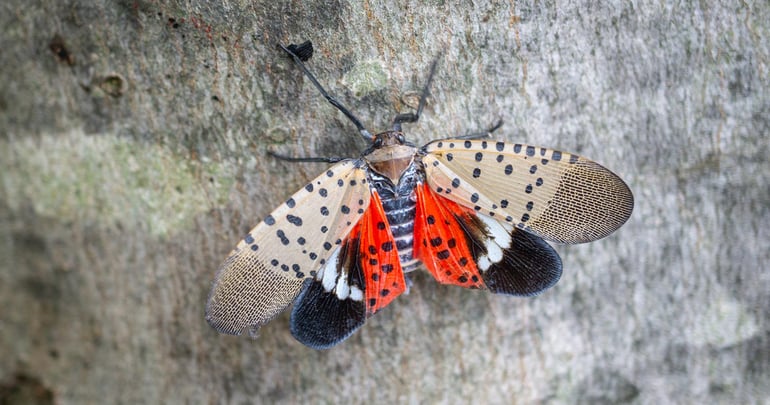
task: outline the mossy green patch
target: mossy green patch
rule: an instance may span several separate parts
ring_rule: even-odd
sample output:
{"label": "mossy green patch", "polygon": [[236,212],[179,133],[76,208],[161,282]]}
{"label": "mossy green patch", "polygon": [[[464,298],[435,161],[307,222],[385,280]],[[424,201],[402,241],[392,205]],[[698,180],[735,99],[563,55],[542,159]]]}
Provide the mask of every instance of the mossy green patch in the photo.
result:
{"label": "mossy green patch", "polygon": [[118,223],[124,227],[145,229],[154,236],[163,237],[187,227],[196,214],[226,202],[234,176],[218,164],[182,157],[161,146],[112,137],[89,136],[79,132],[23,138],[10,137],[0,141],[1,197],[13,211],[31,207],[38,215],[59,218],[62,222],[79,221],[98,222],[109,226]]}
{"label": "mossy green patch", "polygon": [[354,93],[356,97],[363,97],[371,93],[384,88],[388,85],[388,76],[380,63],[376,61],[365,61],[355,65],[351,70],[346,73],[343,79],[343,83]]}

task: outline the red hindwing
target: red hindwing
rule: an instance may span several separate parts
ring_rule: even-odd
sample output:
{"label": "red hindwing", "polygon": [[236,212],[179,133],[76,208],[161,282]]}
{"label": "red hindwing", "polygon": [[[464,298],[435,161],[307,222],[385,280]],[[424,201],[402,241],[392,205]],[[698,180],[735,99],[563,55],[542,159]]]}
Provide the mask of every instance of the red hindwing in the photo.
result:
{"label": "red hindwing", "polygon": [[450,200],[438,196],[431,190],[427,184],[421,184],[416,187],[417,201],[414,228],[414,251],[415,257],[422,261],[427,269],[439,283],[459,285],[468,288],[485,288],[484,282],[473,258],[466,234],[455,216],[460,215],[472,216],[473,212]]}
{"label": "red hindwing", "polygon": [[372,315],[389,304],[395,298],[406,290],[406,284],[394,238],[387,221],[380,198],[376,192],[372,192],[370,205],[362,218],[353,233],[360,232],[359,255],[361,267],[363,271],[365,287],[365,302],[367,315]]}

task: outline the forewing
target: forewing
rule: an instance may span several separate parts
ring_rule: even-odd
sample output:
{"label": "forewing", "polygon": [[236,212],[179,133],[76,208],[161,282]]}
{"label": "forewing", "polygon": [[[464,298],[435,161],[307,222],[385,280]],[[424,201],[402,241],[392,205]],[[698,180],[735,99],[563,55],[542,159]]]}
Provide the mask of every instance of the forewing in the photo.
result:
{"label": "forewing", "polygon": [[394,241],[378,195],[373,193],[369,208],[341,246],[336,248],[329,259],[312,280],[307,281],[292,310],[291,331],[294,337],[303,344],[316,349],[326,349],[340,343],[362,326],[366,319],[387,305],[405,290],[405,282]]}
{"label": "forewing", "polygon": [[430,143],[424,147],[426,154],[422,159],[425,169],[427,182],[435,192],[475,211],[552,241],[564,243],[584,243],[605,237],[620,227],[629,217],[633,208],[633,196],[626,184],[615,174],[598,164],[577,155],[545,148],[500,142],[461,140],[444,140]]}
{"label": "forewing", "polygon": [[369,206],[370,194],[365,171],[357,167],[355,161],[346,161],[337,164],[309,183],[269,215],[265,220],[250,231],[231,253],[219,270],[206,307],[206,318],[210,325],[220,332],[239,335],[247,328],[257,329],[282,311],[295,299],[302,289],[304,280],[315,275],[354,227]]}

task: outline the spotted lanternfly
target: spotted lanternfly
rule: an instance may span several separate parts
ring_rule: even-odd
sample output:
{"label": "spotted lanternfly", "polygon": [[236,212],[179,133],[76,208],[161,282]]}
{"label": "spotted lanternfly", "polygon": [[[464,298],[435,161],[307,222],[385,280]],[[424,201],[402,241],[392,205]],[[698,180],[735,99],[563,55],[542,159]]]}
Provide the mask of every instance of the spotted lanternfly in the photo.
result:
{"label": "spotted lanternfly", "polygon": [[633,209],[633,194],[619,177],[597,163],[574,154],[541,147],[482,139],[489,134],[433,141],[419,148],[405,140],[401,124],[416,122],[424,106],[436,65],[434,61],[416,112],[396,115],[392,130],[372,136],[352,114],[325,91],[291,49],[281,46],[331,104],[347,116],[371,144],[358,159],[317,158],[283,159],[336,163],[284,202],[243,238],[220,268],[206,306],[206,320],[219,332],[237,335],[245,331],[254,332],[294,302],[290,323],[291,334],[302,343],[316,349],[330,348],[346,339],[367,320],[408,289],[406,274],[419,268],[420,263],[441,283],[486,290],[505,295],[534,296],[557,283],[563,270],[560,257],[545,240],[567,244],[589,242],[605,237],[625,223]]}

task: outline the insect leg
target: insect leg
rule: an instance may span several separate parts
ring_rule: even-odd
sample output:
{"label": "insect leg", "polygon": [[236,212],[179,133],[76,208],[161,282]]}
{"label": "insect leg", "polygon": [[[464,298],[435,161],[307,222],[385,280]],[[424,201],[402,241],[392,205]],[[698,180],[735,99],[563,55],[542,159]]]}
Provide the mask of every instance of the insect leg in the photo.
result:
{"label": "insect leg", "polygon": [[348,160],[351,158],[339,157],[293,157],[276,153],[268,150],[267,154],[271,156],[280,160],[291,162],[313,162],[332,163],[336,163],[344,160]]}
{"label": "insect leg", "polygon": [[[504,124],[501,117],[492,127],[483,132],[478,132],[465,135],[457,137],[453,137],[450,139],[472,140],[486,138],[491,137],[492,133],[498,129]],[[446,138],[449,139],[451,138]]]}
{"label": "insect leg", "polygon": [[426,102],[426,100],[430,92],[430,87],[435,74],[439,57],[438,57],[432,62],[428,79],[423,89],[418,105],[417,111],[414,113],[405,113],[399,114],[394,118],[393,125],[393,130],[401,132],[401,123],[413,123],[418,121]]}

